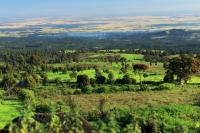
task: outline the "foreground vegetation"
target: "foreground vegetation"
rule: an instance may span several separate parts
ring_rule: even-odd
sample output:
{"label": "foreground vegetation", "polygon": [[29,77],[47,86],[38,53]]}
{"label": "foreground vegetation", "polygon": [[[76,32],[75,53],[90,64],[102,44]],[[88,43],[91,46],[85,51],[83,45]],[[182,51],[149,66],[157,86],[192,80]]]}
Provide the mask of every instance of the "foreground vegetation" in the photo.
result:
{"label": "foreground vegetation", "polygon": [[177,133],[181,132],[195,133],[200,131],[200,113],[199,100],[200,88],[200,77],[199,73],[200,59],[198,54],[193,54],[154,50],[98,50],[94,51],[86,50],[75,51],[67,50],[52,50],[48,51],[36,50],[12,50],[4,49],[0,54],[0,73],[1,85],[0,94],[1,100],[0,106],[3,110],[0,110],[0,127],[3,132],[89,132],[120,132],[129,133],[173,132]]}

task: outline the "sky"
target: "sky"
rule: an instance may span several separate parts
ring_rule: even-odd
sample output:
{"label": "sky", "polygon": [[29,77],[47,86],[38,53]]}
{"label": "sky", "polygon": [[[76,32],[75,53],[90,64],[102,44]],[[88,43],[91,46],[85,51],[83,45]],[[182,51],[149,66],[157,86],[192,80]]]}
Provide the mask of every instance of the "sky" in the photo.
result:
{"label": "sky", "polygon": [[172,15],[193,14],[197,15],[200,14],[200,0],[0,0],[0,19],[24,18],[53,17],[69,16],[74,17],[98,16],[109,15],[107,16],[114,15],[133,15],[137,16],[144,15]]}

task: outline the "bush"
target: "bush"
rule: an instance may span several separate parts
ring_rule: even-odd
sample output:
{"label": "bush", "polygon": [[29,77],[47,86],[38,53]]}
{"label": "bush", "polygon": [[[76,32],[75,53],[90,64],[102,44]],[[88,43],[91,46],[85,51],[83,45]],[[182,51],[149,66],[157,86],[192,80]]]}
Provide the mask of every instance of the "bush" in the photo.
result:
{"label": "bush", "polygon": [[35,96],[33,91],[32,90],[22,89],[19,94],[19,99],[28,104],[36,102],[35,101]]}
{"label": "bush", "polygon": [[112,92],[116,92],[120,91],[120,87],[118,86],[111,86],[110,91]]}
{"label": "bush", "polygon": [[144,78],[148,78],[146,77],[150,76],[146,73],[144,73],[143,76]]}
{"label": "bush", "polygon": [[31,76],[27,76],[25,79],[24,78],[22,82],[21,80],[21,87],[28,88],[34,88],[37,84],[37,83],[36,79]]}
{"label": "bush", "polygon": [[94,87],[96,83],[96,80],[93,78],[90,79],[90,84]]}
{"label": "bush", "polygon": [[5,91],[0,89],[0,99],[4,96],[5,92]]}
{"label": "bush", "polygon": [[134,78],[132,78],[132,84],[136,84],[137,82],[138,81]]}
{"label": "bush", "polygon": [[115,84],[122,84],[122,79],[116,79]]}
{"label": "bush", "polygon": [[38,113],[51,113],[52,111],[51,107],[49,105],[45,104],[39,104],[41,105],[37,105],[35,108],[35,112]]}
{"label": "bush", "polygon": [[79,87],[85,87],[89,85],[90,85],[90,80],[88,76],[89,75],[78,75],[77,78],[77,83]]}
{"label": "bush", "polygon": [[168,90],[176,88],[175,84],[168,83],[164,83],[155,88],[155,90]]}
{"label": "bush", "polygon": [[91,86],[86,86],[88,87],[82,87],[81,90],[83,93],[87,93],[88,94],[92,93],[93,89]]}
{"label": "bush", "polygon": [[137,79],[131,78],[127,75],[126,75],[121,79],[116,79],[115,84],[134,84],[138,81],[135,80]]}
{"label": "bush", "polygon": [[34,119],[39,122],[45,124],[50,122],[52,118],[51,114],[52,112],[52,110],[50,106],[46,104],[39,104],[41,105],[37,105],[35,109],[35,113],[37,114],[34,115]]}
{"label": "bush", "polygon": [[73,95],[74,94],[74,90],[72,89],[63,89],[62,93],[64,94],[62,95]]}
{"label": "bush", "polygon": [[127,85],[123,85],[120,87],[120,91],[129,91],[129,87]]}
{"label": "bush", "polygon": [[78,89],[74,91],[74,95],[78,95],[82,93],[80,89]]}
{"label": "bush", "polygon": [[98,89],[94,90],[94,92],[99,93],[106,93],[110,92],[110,88],[103,86],[105,87],[96,88]]}
{"label": "bush", "polygon": [[122,84],[132,84],[132,80],[129,75],[125,74],[127,75],[124,75],[122,80]]}
{"label": "bush", "polygon": [[147,91],[151,90],[149,86],[147,85],[142,85],[140,88],[141,91]]}
{"label": "bush", "polygon": [[56,86],[62,85],[62,81],[61,78],[57,77],[59,78],[55,78],[54,81],[55,85],[56,83]]}
{"label": "bush", "polygon": [[174,76],[169,74],[166,74],[163,80],[165,82],[170,83],[174,81]]}
{"label": "bush", "polygon": [[105,84],[106,81],[106,77],[102,75],[98,76],[96,79],[96,83],[99,84]]}

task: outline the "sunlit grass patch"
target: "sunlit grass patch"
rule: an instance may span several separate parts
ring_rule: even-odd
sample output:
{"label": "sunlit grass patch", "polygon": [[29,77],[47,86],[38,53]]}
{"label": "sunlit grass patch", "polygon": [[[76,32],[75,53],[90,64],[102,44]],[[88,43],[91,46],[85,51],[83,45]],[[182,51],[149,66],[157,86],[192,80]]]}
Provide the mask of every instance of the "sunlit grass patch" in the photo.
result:
{"label": "sunlit grass patch", "polygon": [[4,127],[4,126],[10,122],[16,117],[20,115],[20,111],[19,110],[22,106],[20,102],[18,101],[12,101],[14,100],[9,101],[5,101],[1,99],[0,100],[0,129]]}

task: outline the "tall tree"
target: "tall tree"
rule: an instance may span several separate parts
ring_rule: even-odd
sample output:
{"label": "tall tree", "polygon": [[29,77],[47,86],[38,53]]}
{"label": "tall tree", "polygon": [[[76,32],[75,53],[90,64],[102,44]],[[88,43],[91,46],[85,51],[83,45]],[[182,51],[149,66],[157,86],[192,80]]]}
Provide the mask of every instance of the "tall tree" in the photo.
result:
{"label": "tall tree", "polygon": [[196,73],[199,72],[200,72],[200,59],[196,57],[189,55],[184,54],[183,56],[183,54],[178,57],[176,57],[172,59],[170,59],[168,63],[164,65],[164,68],[167,70],[166,75],[166,76],[171,77],[175,76],[178,78],[176,79],[178,83],[182,85],[186,83],[191,77],[191,75]]}
{"label": "tall tree", "polygon": [[148,65],[144,64],[133,64],[133,68],[134,72],[138,74],[139,75],[140,83],[140,88],[142,89],[143,88],[142,79],[142,73],[148,69],[150,67]]}

